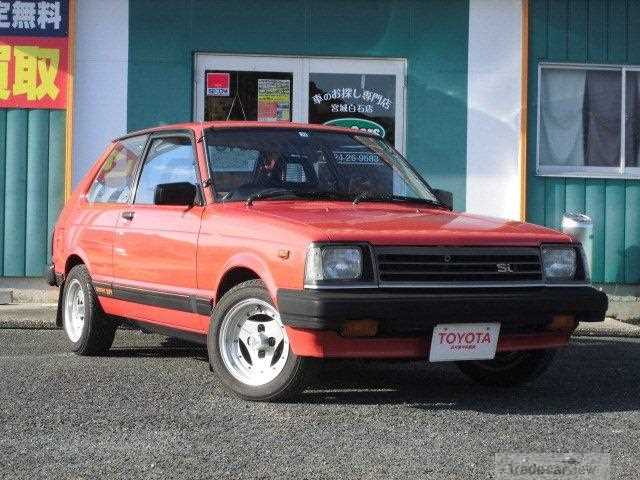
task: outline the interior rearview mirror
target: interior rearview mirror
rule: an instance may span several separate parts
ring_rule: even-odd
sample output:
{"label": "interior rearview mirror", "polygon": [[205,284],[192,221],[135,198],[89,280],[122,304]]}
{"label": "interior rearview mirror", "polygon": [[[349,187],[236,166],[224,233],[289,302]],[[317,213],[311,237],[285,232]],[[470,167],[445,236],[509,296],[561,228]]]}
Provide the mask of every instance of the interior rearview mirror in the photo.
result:
{"label": "interior rearview mirror", "polygon": [[443,204],[450,210],[453,210],[453,193],[449,191],[439,189],[435,189],[434,192],[438,200]]}
{"label": "interior rearview mirror", "polygon": [[171,183],[158,184],[155,189],[154,196],[154,204],[159,205],[192,206],[195,204],[196,196],[196,186],[187,182],[177,182]]}

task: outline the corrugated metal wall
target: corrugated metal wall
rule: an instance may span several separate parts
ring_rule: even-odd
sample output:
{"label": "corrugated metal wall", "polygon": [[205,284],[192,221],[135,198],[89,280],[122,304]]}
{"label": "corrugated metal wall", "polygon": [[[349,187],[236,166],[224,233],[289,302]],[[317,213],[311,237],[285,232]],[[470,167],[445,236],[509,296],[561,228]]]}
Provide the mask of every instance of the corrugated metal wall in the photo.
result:
{"label": "corrugated metal wall", "polygon": [[6,109],[0,111],[0,224],[5,229],[0,236],[0,276],[42,276],[49,255],[51,230],[63,202],[64,194],[65,122],[65,110],[44,110]]}
{"label": "corrugated metal wall", "polygon": [[536,177],[536,124],[538,83],[537,68],[540,61],[640,65],[640,2],[624,0],[531,0],[530,7],[529,123],[528,180],[527,208],[529,221],[558,228],[564,211],[579,212],[588,214],[594,221],[594,257],[592,277],[595,282],[618,283],[640,283],[640,180],[560,178]]}

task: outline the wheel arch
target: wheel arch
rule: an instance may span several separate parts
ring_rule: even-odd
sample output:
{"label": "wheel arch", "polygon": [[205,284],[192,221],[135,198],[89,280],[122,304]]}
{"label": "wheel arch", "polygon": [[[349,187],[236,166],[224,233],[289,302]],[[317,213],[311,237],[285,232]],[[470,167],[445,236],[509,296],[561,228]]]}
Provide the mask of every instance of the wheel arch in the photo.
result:
{"label": "wheel arch", "polygon": [[231,288],[238,284],[248,280],[259,280],[263,281],[267,289],[275,302],[277,290],[275,282],[266,262],[261,258],[254,254],[249,254],[245,253],[231,258],[220,271],[224,272],[217,283],[216,294],[213,305],[217,304],[221,297]]}
{"label": "wheel arch", "polygon": [[64,282],[70,271],[74,267],[81,264],[86,265],[86,263],[83,258],[79,255],[74,253],[67,256],[64,267],[64,281],[59,285],[58,304],[56,315],[56,326],[60,328],[62,325],[62,307],[64,288]]}
{"label": "wheel arch", "polygon": [[65,262],[65,266],[64,271],[65,277],[66,277],[71,269],[76,266],[82,264],[86,265],[86,263],[83,258],[79,255],[74,253],[68,256]]}
{"label": "wheel arch", "polygon": [[236,266],[226,271],[221,278],[218,284],[218,287],[216,291],[215,302],[216,303],[221,299],[224,294],[237,285],[246,281],[253,280],[261,280],[261,279],[257,272],[250,268],[242,266]]}

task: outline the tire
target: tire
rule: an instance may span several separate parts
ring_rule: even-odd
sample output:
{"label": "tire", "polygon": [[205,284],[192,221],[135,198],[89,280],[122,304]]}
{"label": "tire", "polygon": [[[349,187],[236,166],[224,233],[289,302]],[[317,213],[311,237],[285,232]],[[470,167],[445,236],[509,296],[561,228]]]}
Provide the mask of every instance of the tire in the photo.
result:
{"label": "tire", "polygon": [[277,401],[292,398],[303,390],[313,370],[313,360],[295,355],[291,349],[277,310],[263,282],[259,280],[250,280],[242,283],[232,288],[221,298],[212,315],[207,342],[210,365],[227,389],[245,400],[260,401]]}
{"label": "tire", "polygon": [[547,370],[555,357],[556,349],[546,349],[515,352],[507,352],[497,353],[495,359],[491,360],[457,362],[457,366],[463,374],[480,384],[489,386],[510,387],[518,386],[531,382]]}
{"label": "tire", "polygon": [[104,314],[100,306],[87,269],[84,265],[77,265],[71,269],[65,280],[63,294],[61,299],[62,305],[62,325],[71,346],[71,350],[80,355],[97,355],[106,352],[112,345],[118,325]]}

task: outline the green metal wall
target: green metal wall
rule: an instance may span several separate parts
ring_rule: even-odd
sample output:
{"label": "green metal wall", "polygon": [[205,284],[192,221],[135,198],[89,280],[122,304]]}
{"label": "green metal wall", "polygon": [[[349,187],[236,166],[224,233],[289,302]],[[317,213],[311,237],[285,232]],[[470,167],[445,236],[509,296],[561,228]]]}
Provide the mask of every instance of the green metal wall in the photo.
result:
{"label": "green metal wall", "polygon": [[529,221],[557,228],[564,212],[579,212],[588,214],[594,221],[594,256],[592,277],[595,282],[618,283],[640,283],[640,180],[560,178],[536,177],[536,129],[538,79],[537,68],[540,61],[591,63],[629,64],[640,65],[640,2],[624,0],[530,0],[530,31],[528,165],[527,209]]}
{"label": "green metal wall", "polygon": [[0,276],[42,276],[49,255],[51,229],[63,203],[64,193],[65,125],[65,110],[45,110],[5,109],[0,111],[0,224],[5,229],[0,235]]}
{"label": "green metal wall", "polygon": [[278,0],[239,0],[232,2],[221,0],[130,0],[128,91],[128,129],[133,130],[160,124],[192,120],[193,52],[285,54],[289,55],[402,57],[408,60],[407,136],[408,157],[433,185],[454,191],[456,208],[463,209],[465,205],[466,178],[466,142],[468,27],[469,8],[467,0]]}

